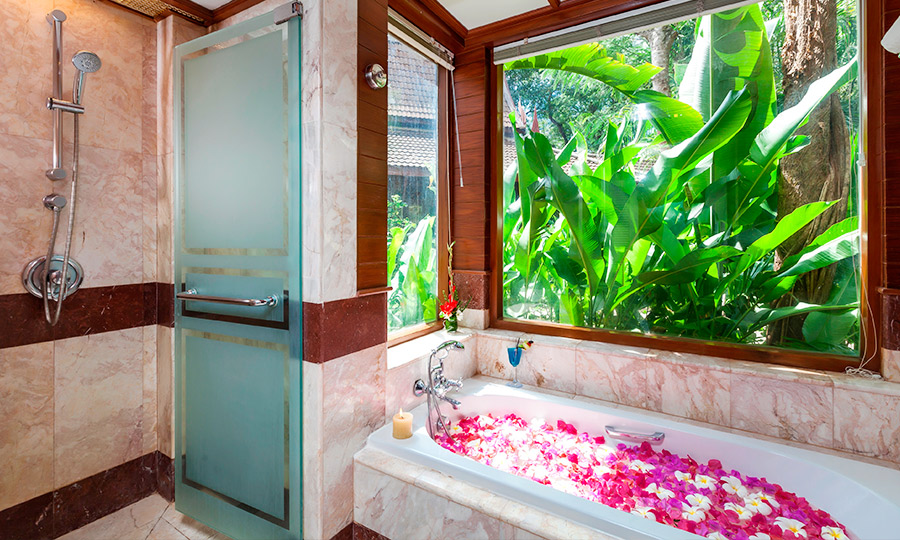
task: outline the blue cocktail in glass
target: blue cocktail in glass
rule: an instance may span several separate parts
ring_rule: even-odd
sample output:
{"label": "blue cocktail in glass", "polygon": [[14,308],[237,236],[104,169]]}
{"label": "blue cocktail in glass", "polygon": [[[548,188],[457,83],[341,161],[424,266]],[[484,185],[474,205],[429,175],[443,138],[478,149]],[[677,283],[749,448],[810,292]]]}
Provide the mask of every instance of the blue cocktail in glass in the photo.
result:
{"label": "blue cocktail in glass", "polygon": [[516,347],[507,348],[509,364],[514,367],[514,380],[506,384],[509,386],[515,388],[520,388],[524,385],[517,380],[517,368],[521,361],[523,349],[517,345]]}

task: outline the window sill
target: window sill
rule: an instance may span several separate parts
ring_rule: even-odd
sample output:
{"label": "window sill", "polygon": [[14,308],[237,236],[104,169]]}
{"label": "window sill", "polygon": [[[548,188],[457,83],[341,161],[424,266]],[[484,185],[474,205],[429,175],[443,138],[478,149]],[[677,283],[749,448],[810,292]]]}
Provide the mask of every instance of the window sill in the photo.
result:
{"label": "window sill", "polygon": [[579,339],[562,336],[493,328],[476,332],[480,336],[507,341],[510,347],[518,339],[534,340],[536,346],[549,349],[566,349],[574,351],[601,352],[617,357],[646,360],[663,364],[678,365],[790,382],[799,382],[821,386],[863,391],[892,396],[900,396],[900,383],[848,375],[841,372],[825,371],[807,368],[800,368],[767,363],[656,349],[646,346],[635,346]]}
{"label": "window sill", "polygon": [[449,340],[456,340],[464,344],[470,341],[474,344],[475,332],[464,329],[451,333],[441,329],[402,343],[395,344],[388,347],[387,356],[387,369],[391,370],[428,357],[432,350],[442,343]]}

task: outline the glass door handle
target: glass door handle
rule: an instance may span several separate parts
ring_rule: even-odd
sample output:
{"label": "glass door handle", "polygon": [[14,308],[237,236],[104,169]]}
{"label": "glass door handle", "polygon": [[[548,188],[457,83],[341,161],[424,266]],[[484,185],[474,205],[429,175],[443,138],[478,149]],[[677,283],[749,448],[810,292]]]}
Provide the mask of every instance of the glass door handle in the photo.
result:
{"label": "glass door handle", "polygon": [[192,288],[186,291],[177,293],[176,297],[181,300],[189,300],[206,302],[253,307],[272,307],[278,305],[278,297],[274,295],[267,296],[265,299],[249,299],[225,297],[202,295],[197,292],[197,290]]}

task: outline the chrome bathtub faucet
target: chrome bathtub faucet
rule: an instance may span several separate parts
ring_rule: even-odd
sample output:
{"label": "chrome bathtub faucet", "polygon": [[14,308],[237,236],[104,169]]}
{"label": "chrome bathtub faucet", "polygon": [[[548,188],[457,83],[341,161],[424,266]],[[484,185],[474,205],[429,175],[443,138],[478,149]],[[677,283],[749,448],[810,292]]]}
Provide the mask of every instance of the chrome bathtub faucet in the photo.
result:
{"label": "chrome bathtub faucet", "polygon": [[[461,388],[463,384],[460,380],[448,379],[444,374],[443,359],[447,357],[450,349],[464,350],[464,345],[455,339],[443,343],[433,350],[429,357],[427,372],[428,383],[421,379],[415,381],[413,392],[415,396],[419,397],[426,394],[428,407],[428,419],[426,423],[429,434],[433,439],[435,426],[441,428],[449,438],[450,436],[445,417],[439,411],[440,400],[449,403],[454,410],[459,408],[460,401],[448,397],[447,393]],[[438,413],[433,426],[431,418],[434,411]],[[436,357],[438,361],[438,365],[432,365]]]}

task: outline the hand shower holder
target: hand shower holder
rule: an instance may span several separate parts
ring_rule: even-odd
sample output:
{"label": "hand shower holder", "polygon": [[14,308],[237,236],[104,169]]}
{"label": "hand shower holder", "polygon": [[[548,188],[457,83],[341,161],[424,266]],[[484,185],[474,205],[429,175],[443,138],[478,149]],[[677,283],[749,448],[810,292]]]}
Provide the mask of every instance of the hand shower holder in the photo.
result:
{"label": "hand shower holder", "polygon": [[73,102],[55,98],[50,96],[47,100],[47,109],[53,111],[57,110],[77,114],[84,114],[85,110],[84,106]]}

